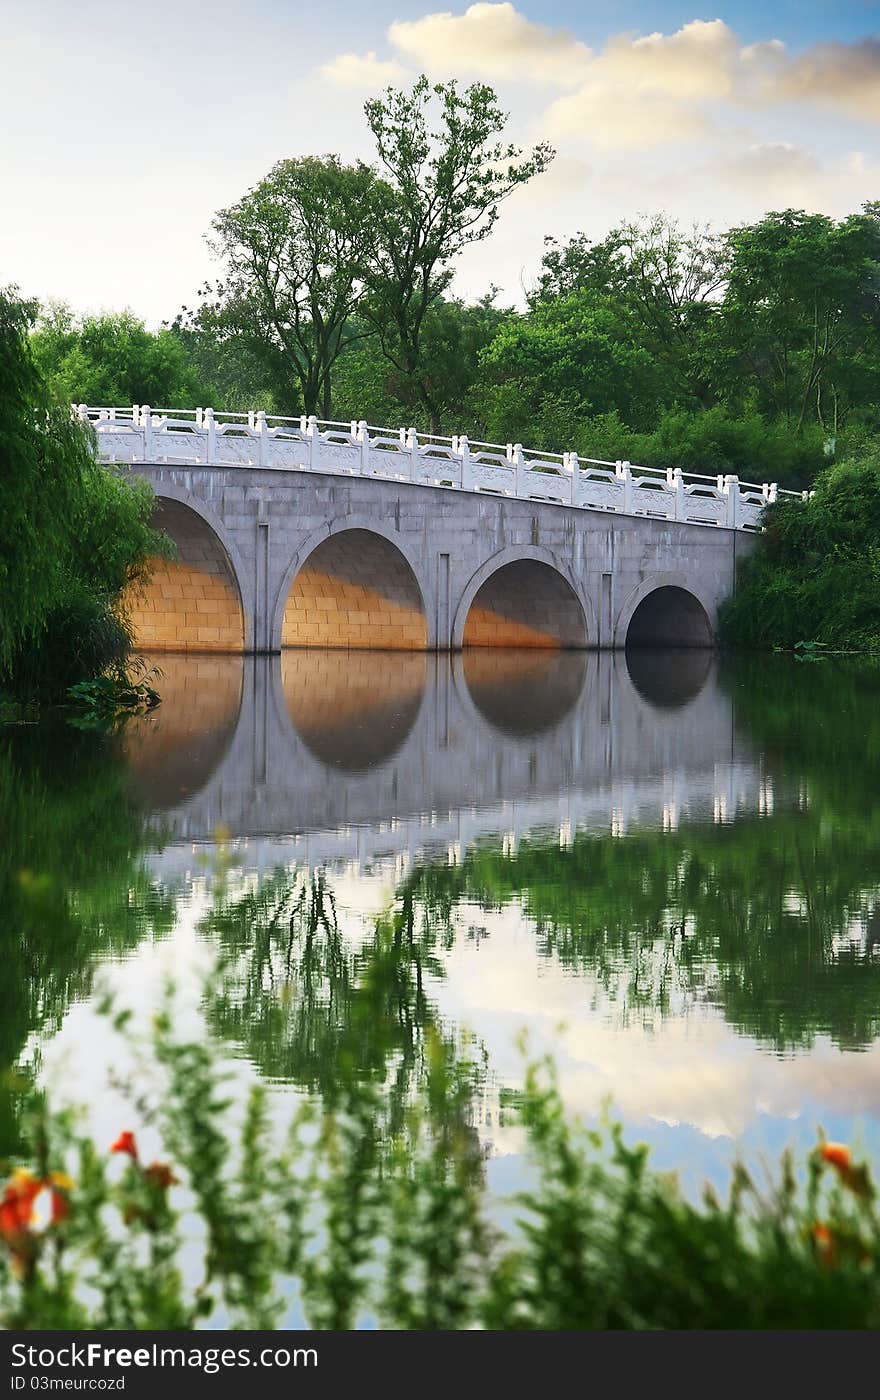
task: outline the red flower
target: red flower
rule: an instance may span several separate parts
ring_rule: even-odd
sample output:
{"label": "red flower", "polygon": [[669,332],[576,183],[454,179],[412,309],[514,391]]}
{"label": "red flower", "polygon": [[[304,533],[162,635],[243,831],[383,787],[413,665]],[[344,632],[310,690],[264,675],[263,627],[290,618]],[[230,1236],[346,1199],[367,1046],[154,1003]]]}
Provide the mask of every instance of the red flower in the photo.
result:
{"label": "red flower", "polygon": [[5,1188],[0,1206],[0,1235],[8,1244],[12,1245],[26,1234],[33,1218],[33,1203],[41,1191],[43,1183],[28,1171],[17,1171]]}
{"label": "red flower", "polygon": [[873,1198],[874,1190],[868,1169],[864,1164],[857,1166],[853,1165],[851,1149],[844,1143],[824,1142],[818,1149],[821,1160],[834,1168],[844,1186],[855,1195],[866,1200]]}
{"label": "red flower", "polygon": [[110,1149],[111,1153],[123,1153],[129,1155],[136,1162],[138,1159],[138,1151],[134,1133],[128,1130],[121,1132],[116,1140],[112,1145]]}

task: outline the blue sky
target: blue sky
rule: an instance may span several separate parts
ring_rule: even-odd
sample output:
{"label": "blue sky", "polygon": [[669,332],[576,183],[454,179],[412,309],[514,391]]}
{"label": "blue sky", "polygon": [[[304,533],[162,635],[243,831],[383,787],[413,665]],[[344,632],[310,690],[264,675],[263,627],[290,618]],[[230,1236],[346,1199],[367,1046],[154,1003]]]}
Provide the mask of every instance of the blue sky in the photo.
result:
{"label": "blue sky", "polygon": [[549,172],[508,202],[495,234],[462,262],[456,287],[475,296],[492,280],[508,301],[517,300],[536,273],[544,234],[602,233],[622,218],[662,209],[679,219],[725,226],[789,204],[841,216],[880,194],[880,0],[835,5],[809,0],[723,0],[709,9],[658,0],[579,3],[575,0],[481,0],[381,0],[314,5],[292,0],[155,0],[136,7],[102,0],[0,0],[0,32],[5,70],[0,116],[7,138],[0,152],[5,217],[0,223],[0,283],[15,281],[30,295],[60,297],[80,308],[129,305],[154,324],[173,315],[215,269],[204,239],[214,211],[235,199],[280,157],[333,150],[348,158],[372,156],[361,112],[364,100],[389,82],[408,84],[419,72],[492,82],[510,114],[510,136],[523,144],[549,138],[559,153]]}

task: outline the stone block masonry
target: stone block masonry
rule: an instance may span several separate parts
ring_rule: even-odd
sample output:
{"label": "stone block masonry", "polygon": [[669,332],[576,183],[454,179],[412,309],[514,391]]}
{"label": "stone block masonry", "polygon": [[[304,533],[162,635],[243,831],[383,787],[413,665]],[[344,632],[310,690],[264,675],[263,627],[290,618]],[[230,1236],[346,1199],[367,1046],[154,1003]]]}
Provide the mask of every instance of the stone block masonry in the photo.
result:
{"label": "stone block masonry", "polygon": [[754,535],[726,526],[695,523],[357,475],[273,467],[138,462],[118,469],[149,480],[157,495],[157,521],[177,544],[177,559],[157,564],[152,581],[129,605],[137,643],[144,650],[271,652],[287,648],[417,651],[502,647],[617,649],[627,644],[709,646],[714,639],[719,606],[734,588],[737,559],[753,547]]}

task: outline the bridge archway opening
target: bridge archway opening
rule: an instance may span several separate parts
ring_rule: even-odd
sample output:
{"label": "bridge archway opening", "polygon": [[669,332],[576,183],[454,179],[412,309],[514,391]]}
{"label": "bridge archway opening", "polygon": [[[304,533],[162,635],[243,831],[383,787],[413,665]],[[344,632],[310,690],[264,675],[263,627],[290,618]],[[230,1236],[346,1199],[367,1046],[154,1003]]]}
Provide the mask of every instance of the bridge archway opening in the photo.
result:
{"label": "bridge archway opening", "polygon": [[550,565],[536,559],[520,559],[502,565],[481,585],[470,606],[462,638],[462,647],[540,648],[544,649],[583,648],[587,646],[587,632],[583,609],[572,587],[562,575]]}
{"label": "bridge archway opening", "polygon": [[420,651],[427,650],[428,632],[421,590],[412,569],[401,551],[387,539],[369,530],[354,528],[331,535],[313,550],[295,577],[284,608],[281,647],[314,647],[336,649],[374,649]]}
{"label": "bridge archway opening", "polygon": [[625,644],[627,649],[648,648],[710,648],[714,641],[711,623],[704,607],[694,594],[679,586],[663,585],[648,593],[637,606],[629,622]]}
{"label": "bridge archway opening", "polygon": [[244,620],[240,591],[230,559],[214,530],[197,512],[180,501],[158,498],[151,524],[169,535],[177,550],[173,559],[155,558],[150,560],[151,577],[147,583],[133,586],[124,602],[132,629],[135,645],[147,651],[194,651],[243,652],[244,648]]}

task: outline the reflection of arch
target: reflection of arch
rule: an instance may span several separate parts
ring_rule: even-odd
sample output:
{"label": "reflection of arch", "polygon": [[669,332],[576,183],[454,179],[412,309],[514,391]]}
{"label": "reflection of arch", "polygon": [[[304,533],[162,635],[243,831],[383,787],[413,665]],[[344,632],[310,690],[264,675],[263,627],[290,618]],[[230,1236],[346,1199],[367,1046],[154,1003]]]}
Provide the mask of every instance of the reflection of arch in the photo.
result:
{"label": "reflection of arch", "polygon": [[315,647],[353,649],[425,650],[433,645],[431,621],[419,565],[396,533],[372,522],[349,516],[314,533],[303,545],[287,569],[276,597],[272,628],[272,646]]}
{"label": "reflection of arch", "polygon": [[711,647],[714,642],[714,605],[685,574],[658,574],[645,579],[629,596],[618,614],[615,630],[615,646],[620,647]]}
{"label": "reflection of arch", "polygon": [[155,528],[165,531],[177,546],[175,559],[154,558],[150,562],[151,576],[146,583],[131,588],[125,601],[135,645],[151,650],[242,652],[249,644],[251,611],[242,595],[241,581],[246,577],[238,551],[216,514],[183,489],[162,485],[157,493],[152,522]]}
{"label": "reflection of arch", "polygon": [[152,813],[178,807],[206,785],[229,749],[240,717],[245,666],[242,657],[170,654],[157,659],[161,674],[155,683],[164,701],[154,713],[130,720],[123,731],[123,745],[128,763],[131,791],[136,803]]}
{"label": "reflection of arch", "polygon": [[464,651],[462,662],[466,685],[477,710],[494,729],[518,738],[536,736],[556,728],[578,701],[584,688],[587,658],[581,653],[539,650],[535,649],[528,652],[474,648]]}
{"label": "reflection of arch", "polygon": [[400,749],[416,721],[424,698],[427,660],[425,654],[379,655],[366,649],[353,657],[350,652],[290,649],[282,652],[281,669],[285,706],[296,730],[308,750],[323,764],[349,772],[363,771],[384,764]]}
{"label": "reflection of arch", "polygon": [[584,648],[595,631],[589,603],[581,594],[572,575],[549,551],[535,546],[512,546],[499,552],[478,569],[467,585],[458,604],[453,625],[452,646],[456,649],[466,646],[559,647]]}
{"label": "reflection of arch", "polygon": [[636,691],[649,703],[660,710],[675,710],[687,704],[699,694],[706,682],[713,664],[713,657],[710,648],[668,649],[645,647],[629,647],[625,654],[627,671]]}

